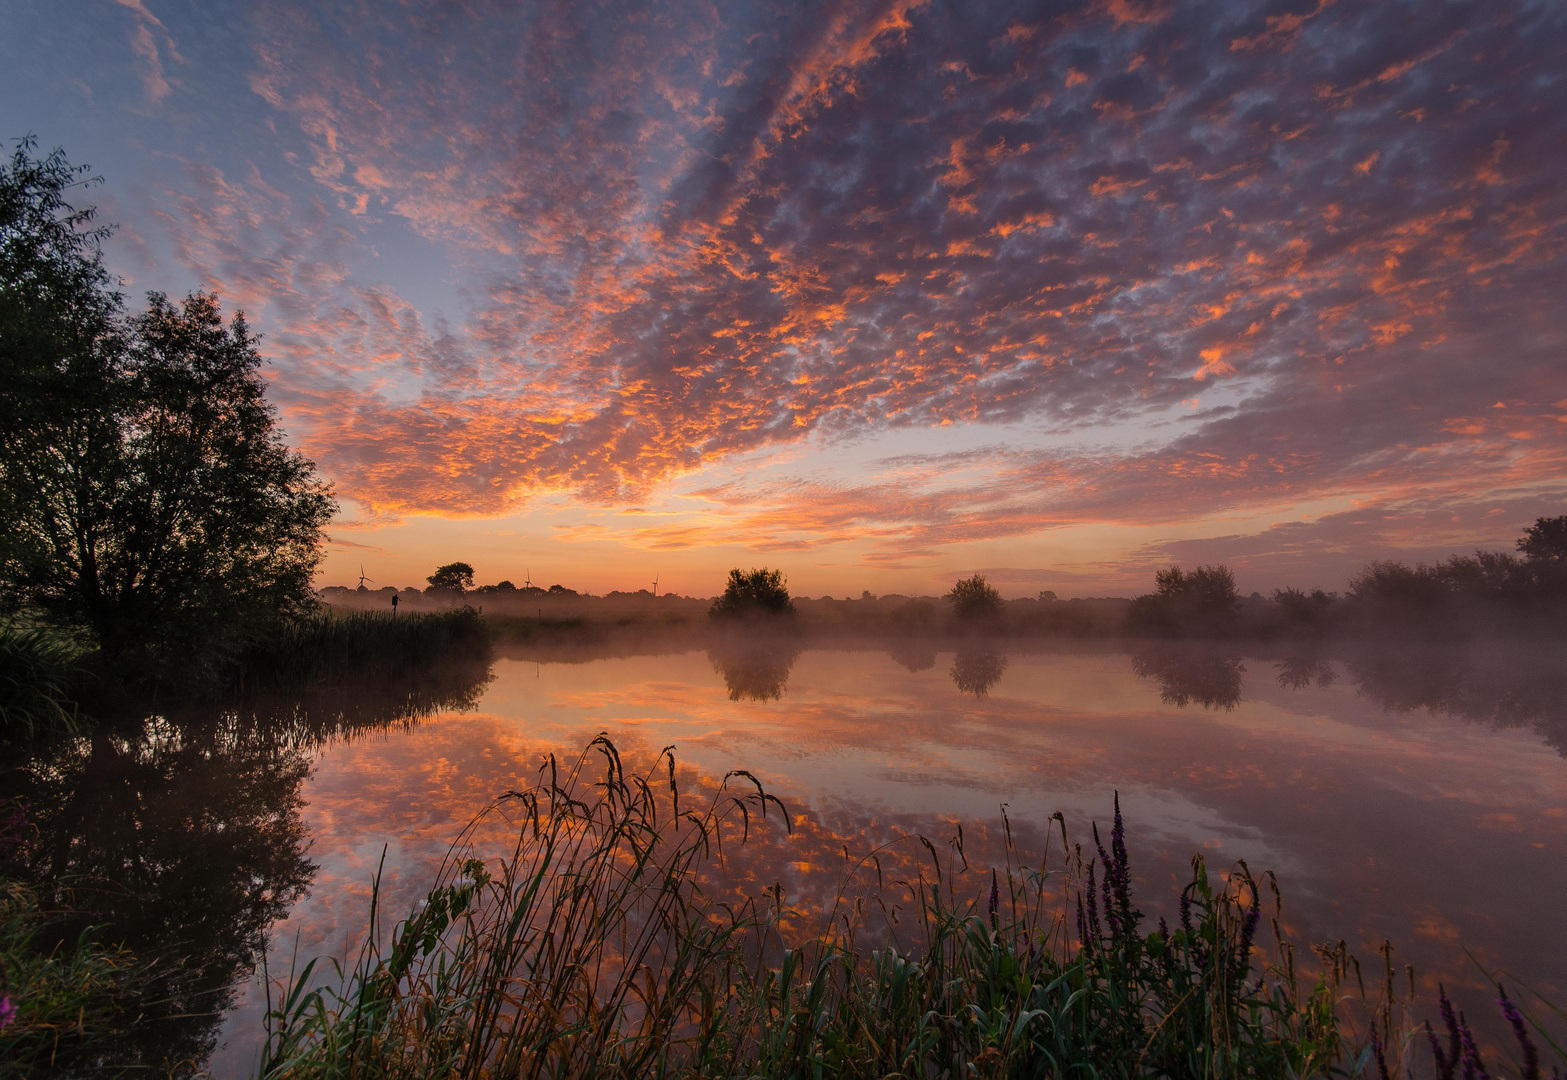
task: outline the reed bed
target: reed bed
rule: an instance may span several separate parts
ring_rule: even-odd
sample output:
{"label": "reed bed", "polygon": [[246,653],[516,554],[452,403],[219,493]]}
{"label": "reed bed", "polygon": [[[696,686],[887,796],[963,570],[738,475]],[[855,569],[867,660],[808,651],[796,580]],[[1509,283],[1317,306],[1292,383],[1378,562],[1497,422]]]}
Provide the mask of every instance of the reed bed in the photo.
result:
{"label": "reed bed", "polygon": [[[866,887],[844,892],[825,914],[788,911],[781,892],[730,901],[705,886],[707,871],[764,824],[789,825],[783,806],[750,773],[733,772],[699,798],[680,791],[670,750],[644,771],[629,774],[615,746],[602,736],[565,768],[551,758],[533,787],[504,795],[471,825],[421,905],[386,936],[372,929],[354,963],[322,971],[314,961],[279,985],[260,1071],[266,1077],[853,1077],[1383,1077],[1410,1074],[1426,1040],[1406,1020],[1413,979],[1385,951],[1382,977],[1369,979],[1342,945],[1317,950],[1308,979],[1279,928],[1280,897],[1271,876],[1255,879],[1243,863],[1219,879],[1197,858],[1174,924],[1149,928],[1133,897],[1119,806],[1106,845],[1096,829],[1086,850],[1067,841],[1064,818],[1053,818],[1054,849],[1033,865],[1021,862],[1007,827],[1006,861],[968,898],[960,843],[943,859],[927,839],[915,874],[884,881],[881,851],[858,862]],[[491,864],[471,857],[473,831],[491,814],[509,814],[520,826],[512,854]],[[1452,1059],[1438,1058],[1438,1075],[1472,1077],[1472,1039],[1459,1016],[1450,1019]]]}
{"label": "reed bed", "polygon": [[292,621],[244,655],[235,676],[238,690],[258,689],[306,691],[347,681],[400,676],[411,670],[453,661],[487,660],[490,652],[489,638],[478,611],[467,607],[438,612],[400,614],[329,609]]}

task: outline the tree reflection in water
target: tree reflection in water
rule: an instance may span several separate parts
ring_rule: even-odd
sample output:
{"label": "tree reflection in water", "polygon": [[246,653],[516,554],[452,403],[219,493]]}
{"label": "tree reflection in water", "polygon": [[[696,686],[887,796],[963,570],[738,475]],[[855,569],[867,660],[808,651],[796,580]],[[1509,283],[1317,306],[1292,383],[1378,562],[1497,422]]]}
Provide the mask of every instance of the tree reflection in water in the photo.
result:
{"label": "tree reflection in water", "polygon": [[435,712],[472,707],[489,677],[488,657],[397,685],[342,686],[305,697],[277,698],[239,708],[179,711],[101,723],[89,735],[30,745],[0,773],[0,798],[24,803],[35,835],[22,868],[46,910],[59,913],[47,927],[44,946],[67,945],[91,926],[98,941],[125,945],[144,965],[137,1023],[98,1049],[112,1065],[143,1066],[160,1074],[194,1072],[212,1051],[221,1016],[263,953],[268,927],[305,893],[316,867],[307,859],[301,788],[317,747],[328,741],[412,721]]}
{"label": "tree reflection in water", "polygon": [[929,670],[935,666],[937,658],[936,650],[933,643],[917,640],[895,642],[887,653],[892,660],[912,673]]}
{"label": "tree reflection in water", "polygon": [[990,689],[998,683],[1008,666],[1009,660],[1005,654],[981,649],[960,649],[955,655],[950,677],[959,691],[980,698],[988,696]]}
{"label": "tree reflection in water", "polygon": [[1313,684],[1324,689],[1337,682],[1337,673],[1331,660],[1314,653],[1291,654],[1277,662],[1277,683],[1282,688],[1300,691]]}
{"label": "tree reflection in water", "polygon": [[1409,646],[1392,649],[1368,649],[1354,655],[1345,663],[1360,695],[1390,712],[1408,712],[1421,708],[1501,729],[1532,728],[1545,742],[1567,757],[1567,657],[1560,649],[1523,646],[1513,641],[1466,646]]}
{"label": "tree reflection in water", "polygon": [[714,669],[724,679],[730,701],[770,701],[783,699],[789,675],[802,650],[795,643],[770,639],[751,639],[738,641],[709,649],[707,655]]}
{"label": "tree reflection in water", "polygon": [[1161,702],[1185,709],[1194,701],[1205,708],[1232,711],[1240,701],[1244,669],[1240,654],[1212,644],[1180,643],[1146,647],[1134,653],[1132,659],[1133,671],[1141,677],[1155,680],[1159,683]]}

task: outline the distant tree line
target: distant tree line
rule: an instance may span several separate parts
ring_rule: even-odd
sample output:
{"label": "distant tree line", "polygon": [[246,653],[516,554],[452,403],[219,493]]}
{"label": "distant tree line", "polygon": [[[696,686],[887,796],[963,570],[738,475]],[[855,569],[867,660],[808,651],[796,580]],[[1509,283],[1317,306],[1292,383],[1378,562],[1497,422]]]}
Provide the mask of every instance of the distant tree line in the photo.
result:
{"label": "distant tree line", "polygon": [[1539,519],[1517,540],[1516,553],[1481,551],[1432,564],[1374,560],[1350,580],[1346,594],[1290,588],[1276,589],[1271,598],[1239,596],[1232,572],[1224,565],[1200,566],[1188,572],[1174,566],[1155,573],[1155,591],[1135,598],[1128,614],[1128,627],[1135,635],[1172,637],[1301,637],[1349,635],[1441,640],[1491,634],[1559,635],[1567,631],[1567,516]]}

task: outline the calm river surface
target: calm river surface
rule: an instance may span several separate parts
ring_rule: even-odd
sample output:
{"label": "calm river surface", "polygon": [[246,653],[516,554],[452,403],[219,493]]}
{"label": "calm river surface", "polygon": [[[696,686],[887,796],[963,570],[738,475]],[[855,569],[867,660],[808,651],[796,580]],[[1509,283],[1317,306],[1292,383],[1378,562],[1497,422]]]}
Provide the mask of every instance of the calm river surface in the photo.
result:
{"label": "calm river surface", "polygon": [[[797,895],[815,857],[915,830],[944,839],[961,820],[982,854],[1005,805],[1022,844],[1039,843],[1048,816],[1061,809],[1076,837],[1111,817],[1113,792],[1120,792],[1139,895],[1147,912],[1168,911],[1197,851],[1219,869],[1244,858],[1254,872],[1275,870],[1285,896],[1284,922],[1296,943],[1344,940],[1368,962],[1387,938],[1433,992],[1436,980],[1470,989],[1471,1015],[1485,1010],[1479,967],[1504,970],[1560,1000],[1567,992],[1567,763],[1558,747],[1566,730],[1560,673],[1506,667],[1506,649],[1478,659],[1445,652],[1396,654],[1375,662],[1247,657],[1198,649],[1038,651],[1039,645],[932,652],[810,649],[788,657],[712,657],[703,651],[554,663],[501,657],[474,711],[440,714],[407,727],[325,740],[296,793],[309,883],[267,931],[274,976],[296,956],[348,956],[364,931],[371,878],[384,857],[383,890],[399,914],[419,897],[459,829],[496,793],[529,784],[546,754],[572,755],[603,730],[632,757],[673,744],[683,769],[698,780],[748,767],[800,817],[802,828],[767,849],[778,866],[752,868],[758,880],[794,882]],[[218,1075],[247,1075],[255,1059],[263,1005],[258,981],[250,981],[223,1023],[211,1065]]]}

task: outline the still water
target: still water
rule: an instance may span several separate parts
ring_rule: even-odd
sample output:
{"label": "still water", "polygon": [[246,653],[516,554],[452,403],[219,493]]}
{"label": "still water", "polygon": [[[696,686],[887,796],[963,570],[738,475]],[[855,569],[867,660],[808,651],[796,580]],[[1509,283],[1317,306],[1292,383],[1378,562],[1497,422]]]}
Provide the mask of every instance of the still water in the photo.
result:
{"label": "still water", "polygon": [[1284,927],[1297,943],[1344,941],[1369,962],[1385,939],[1416,969],[1427,1004],[1439,981],[1460,991],[1472,1016],[1487,1010],[1482,971],[1502,970],[1559,1001],[1567,997],[1567,924],[1559,916],[1567,881],[1567,675],[1558,659],[1501,648],[1475,652],[1405,650],[1371,657],[1254,656],[1203,648],[1042,650],[1038,644],[931,650],[824,649],[613,656],[561,662],[504,653],[465,699],[473,707],[390,727],[314,729],[220,767],[154,770],[173,800],[234,805],[240,819],[194,832],[254,833],[237,896],[198,899],[226,876],[220,842],[183,879],[169,877],[166,910],[237,910],[231,953],[211,977],[235,979],[222,1023],[191,1038],[215,1048],[209,1065],[218,1076],[248,1075],[255,1059],[264,1005],[259,979],[244,980],[245,945],[265,942],[273,976],[314,955],[350,958],[365,929],[371,881],[380,866],[387,911],[404,912],[421,894],[461,827],[498,792],[529,785],[547,754],[571,756],[603,730],[633,759],[671,745],[693,783],[746,767],[784,801],[798,822],[795,835],[767,838],[747,872],[759,887],[778,881],[797,899],[824,887],[811,878],[844,847],[857,852],[908,831],[945,839],[963,822],[971,864],[994,856],[1003,805],[1022,847],[1042,842],[1046,820],[1059,809],[1077,839],[1121,797],[1138,896],[1146,912],[1169,911],[1198,851],[1217,869],[1243,858],[1255,873],[1273,869],[1284,893]]}

